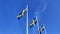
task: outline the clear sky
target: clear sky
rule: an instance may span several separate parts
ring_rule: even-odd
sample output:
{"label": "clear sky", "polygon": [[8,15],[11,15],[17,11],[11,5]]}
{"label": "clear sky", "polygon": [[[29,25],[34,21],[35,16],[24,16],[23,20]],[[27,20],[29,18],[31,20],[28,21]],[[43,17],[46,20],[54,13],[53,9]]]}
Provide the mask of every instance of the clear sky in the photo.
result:
{"label": "clear sky", "polygon": [[[0,34],[26,34],[26,12],[24,16],[25,17],[22,17],[19,21],[16,17],[20,12],[21,14],[21,11],[25,8],[26,8],[27,3],[29,7],[28,9],[29,13],[28,11],[29,15],[28,13],[29,17],[28,22],[30,24],[33,18],[34,20],[35,16],[39,16],[38,17],[39,28],[42,24],[45,24],[46,29],[47,33],[48,34],[60,34],[60,0],[0,0]],[[38,32],[36,24],[34,27],[30,28],[29,29],[29,34],[37,34]],[[44,31],[41,33],[44,34]]]}

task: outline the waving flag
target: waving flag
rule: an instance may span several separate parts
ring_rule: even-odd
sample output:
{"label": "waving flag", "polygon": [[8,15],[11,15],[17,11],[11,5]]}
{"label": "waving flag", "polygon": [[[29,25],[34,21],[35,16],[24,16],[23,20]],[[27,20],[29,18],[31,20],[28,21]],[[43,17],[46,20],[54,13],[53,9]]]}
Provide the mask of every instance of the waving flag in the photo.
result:
{"label": "waving flag", "polygon": [[39,32],[39,34],[41,34],[45,27],[44,28],[44,24],[40,27]]}
{"label": "waving flag", "polygon": [[37,23],[37,19],[35,18],[34,18],[31,23],[30,26],[31,27],[35,24]]}
{"label": "waving flag", "polygon": [[24,17],[24,13],[27,11],[23,10],[22,11],[17,17],[17,19],[20,19],[23,15]]}

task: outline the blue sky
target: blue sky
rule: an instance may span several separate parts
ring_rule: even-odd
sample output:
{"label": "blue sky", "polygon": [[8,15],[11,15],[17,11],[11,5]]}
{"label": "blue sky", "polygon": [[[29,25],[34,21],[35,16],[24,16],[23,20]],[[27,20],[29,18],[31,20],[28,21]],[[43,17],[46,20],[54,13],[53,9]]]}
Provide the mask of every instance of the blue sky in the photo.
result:
{"label": "blue sky", "polygon": [[[19,21],[16,17],[20,12],[21,14],[22,9],[26,8],[27,3],[29,7],[28,9],[29,13],[28,11],[29,15],[28,13],[29,17],[29,22],[28,20],[29,24],[30,24],[33,18],[34,20],[35,16],[39,16],[38,17],[39,28],[42,24],[45,24],[46,29],[47,33],[48,34],[60,34],[60,0],[0,0],[0,34],[26,34],[26,12],[24,16],[25,17],[22,17]],[[37,26],[35,25],[34,27],[30,28],[29,29],[29,34],[37,34]],[[41,33],[44,34],[44,31]]]}

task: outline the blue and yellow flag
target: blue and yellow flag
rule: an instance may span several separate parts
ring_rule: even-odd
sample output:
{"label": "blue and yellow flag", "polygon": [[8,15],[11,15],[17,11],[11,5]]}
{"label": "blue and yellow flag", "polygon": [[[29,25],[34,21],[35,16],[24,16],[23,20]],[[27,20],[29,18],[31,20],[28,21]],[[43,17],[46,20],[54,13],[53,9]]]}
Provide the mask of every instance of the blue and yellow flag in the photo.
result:
{"label": "blue and yellow flag", "polygon": [[30,25],[30,27],[35,26],[33,25],[37,23],[37,21],[36,16],[32,21]]}
{"label": "blue and yellow flag", "polygon": [[38,33],[41,34],[45,27],[44,24],[40,27],[40,28]]}
{"label": "blue and yellow flag", "polygon": [[27,11],[23,10],[22,11],[17,17],[17,19],[20,19],[23,15],[24,17],[24,13]]}

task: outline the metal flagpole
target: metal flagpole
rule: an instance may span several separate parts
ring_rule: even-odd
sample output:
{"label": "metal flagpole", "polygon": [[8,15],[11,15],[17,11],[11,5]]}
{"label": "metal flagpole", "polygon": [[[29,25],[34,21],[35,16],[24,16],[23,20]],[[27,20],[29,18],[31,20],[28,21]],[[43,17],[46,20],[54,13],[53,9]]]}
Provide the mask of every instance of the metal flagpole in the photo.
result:
{"label": "metal flagpole", "polygon": [[[39,31],[39,27],[38,18],[36,15],[37,22],[37,26],[38,30]],[[38,33],[39,34],[39,32]]]}
{"label": "metal flagpole", "polygon": [[28,34],[28,4],[26,7],[27,15],[26,13],[27,17],[26,26],[26,34]]}
{"label": "metal flagpole", "polygon": [[47,32],[45,26],[44,27],[45,34],[47,34]]}
{"label": "metal flagpole", "polygon": [[43,25],[43,29],[44,27],[45,34],[47,34],[46,29],[44,23]]}
{"label": "metal flagpole", "polygon": [[36,15],[37,23],[37,27],[39,31],[39,28],[38,17]]}

